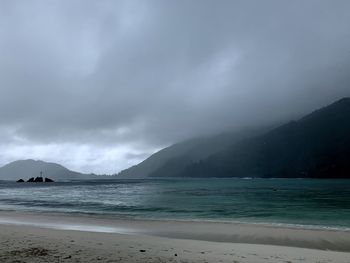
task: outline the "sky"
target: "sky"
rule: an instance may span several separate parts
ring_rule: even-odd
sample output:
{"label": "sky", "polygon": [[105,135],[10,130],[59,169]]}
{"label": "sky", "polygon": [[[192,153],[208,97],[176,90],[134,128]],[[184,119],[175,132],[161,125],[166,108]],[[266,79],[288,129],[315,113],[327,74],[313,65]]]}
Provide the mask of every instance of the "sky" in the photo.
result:
{"label": "sky", "polygon": [[0,165],[19,159],[37,159],[56,162],[79,172],[114,173],[139,162],[161,148],[185,139],[270,123],[287,121],[296,118],[350,94],[350,1],[344,0],[264,0],[219,0],[125,0],[37,0],[1,0],[0,5]]}

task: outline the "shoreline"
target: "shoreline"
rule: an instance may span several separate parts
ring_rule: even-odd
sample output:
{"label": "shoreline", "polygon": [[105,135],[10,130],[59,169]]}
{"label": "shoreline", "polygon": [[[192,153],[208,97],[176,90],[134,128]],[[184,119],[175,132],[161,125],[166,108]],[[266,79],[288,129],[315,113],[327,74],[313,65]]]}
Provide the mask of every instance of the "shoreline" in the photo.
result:
{"label": "shoreline", "polygon": [[195,222],[151,220],[120,220],[85,216],[83,217],[35,213],[7,212],[1,211],[0,216],[0,262],[9,263],[15,262],[38,263],[51,262],[55,263],[68,262],[94,262],[111,263],[115,262],[146,263],[162,262],[191,263],[219,262],[226,263],[250,263],[254,262],[265,263],[301,263],[350,263],[350,232],[327,230],[308,230],[255,225],[240,223]]}
{"label": "shoreline", "polygon": [[111,217],[80,215],[71,215],[24,212],[16,212],[0,211],[0,225],[30,227],[64,231],[75,231],[95,233],[101,233],[131,235],[157,237],[215,242],[224,243],[238,243],[268,245],[295,247],[303,248],[350,252],[350,231],[337,229],[302,228],[298,227],[287,227],[283,225],[274,225],[237,222],[192,221],[164,220],[118,219]]}
{"label": "shoreline", "polygon": [[319,230],[324,231],[333,231],[350,232],[350,226],[325,225],[309,224],[290,223],[282,222],[247,221],[218,219],[209,219],[202,218],[198,219],[182,218],[160,218],[144,217],[146,218],[138,217],[118,216],[114,214],[104,213],[70,212],[51,211],[19,210],[0,210],[0,220],[3,215],[14,215],[19,214],[33,216],[38,216],[49,217],[56,216],[66,218],[80,218],[115,221],[155,222],[171,222],[178,223],[176,222],[185,223],[211,223],[241,225],[248,225],[266,227],[289,229]]}
{"label": "shoreline", "polygon": [[145,263],[157,262],[196,263],[214,262],[231,263],[250,263],[254,262],[265,263],[292,263],[296,262],[311,263],[319,262],[336,263],[349,263],[350,253],[320,250],[280,246],[237,243],[227,243],[177,239],[137,235],[137,236],[121,234],[46,229],[24,226],[6,226],[0,225],[0,262],[8,263],[13,262],[39,263],[50,262],[98,262],[109,263],[116,262]]}

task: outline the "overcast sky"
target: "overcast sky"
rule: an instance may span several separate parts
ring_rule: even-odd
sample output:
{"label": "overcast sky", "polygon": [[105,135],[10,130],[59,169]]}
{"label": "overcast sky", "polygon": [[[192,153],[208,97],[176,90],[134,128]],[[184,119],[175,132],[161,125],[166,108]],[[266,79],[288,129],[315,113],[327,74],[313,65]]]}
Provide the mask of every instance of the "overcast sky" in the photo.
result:
{"label": "overcast sky", "polygon": [[253,1],[217,0],[158,0],[123,1],[93,0],[41,0],[0,0],[0,165],[18,159],[31,158],[57,162],[79,172],[113,173],[140,161],[158,149],[183,139],[215,133],[240,127],[290,119],[318,108],[350,94],[350,0]]}

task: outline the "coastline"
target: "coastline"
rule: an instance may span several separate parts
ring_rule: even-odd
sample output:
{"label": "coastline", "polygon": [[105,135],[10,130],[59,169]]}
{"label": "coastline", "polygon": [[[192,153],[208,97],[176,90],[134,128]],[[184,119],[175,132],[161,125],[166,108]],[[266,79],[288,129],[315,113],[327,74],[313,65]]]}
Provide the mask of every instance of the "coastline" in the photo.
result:
{"label": "coastline", "polygon": [[57,262],[130,262],[148,263],[155,262],[201,263],[210,262],[250,263],[254,262],[267,263],[320,262],[349,263],[350,253],[270,245],[261,245],[238,243],[214,242],[195,240],[187,240],[138,235],[131,235],[80,231],[58,230],[24,226],[8,226],[0,225],[0,262],[24,262],[28,263]]}
{"label": "coastline", "polygon": [[235,222],[172,220],[120,219],[113,217],[94,215],[69,215],[58,213],[17,212],[13,211],[0,211],[0,225],[30,227],[57,230],[89,232],[102,233],[132,235],[139,235],[177,239],[197,240],[202,241],[255,244],[285,246],[337,251],[350,252],[350,231],[341,229],[313,228],[299,226],[275,224],[266,224]]}
{"label": "coastline", "polygon": [[[93,262],[194,262],[229,262],[240,263],[257,262],[261,263],[296,262],[325,262],[348,263],[350,259],[350,233],[346,232],[330,230],[311,230],[257,226],[245,224],[235,224],[223,223],[132,220],[114,220],[91,217],[83,217],[11,212],[0,212],[0,262]],[[344,250],[342,252],[329,250]]]}
{"label": "coastline", "polygon": [[[258,221],[254,221],[215,219],[208,219],[202,218],[198,219],[182,218],[156,218],[148,217],[144,218],[140,217],[129,217],[117,216],[114,214],[110,214],[78,212],[71,212],[49,211],[44,210],[40,211],[30,210],[0,210],[0,224],[2,219],[7,218],[16,219],[25,217],[32,218],[36,218],[40,221],[45,219],[54,221],[54,218],[63,218],[69,221],[69,218],[79,219],[85,221],[85,220],[95,222],[96,220],[101,221],[105,221],[113,224],[127,222],[163,222],[186,223],[192,224],[192,223],[225,224],[263,227],[289,229],[302,229],[304,230],[329,231],[350,232],[350,227],[333,225],[300,224],[294,223]],[[21,224],[24,222],[17,222]]]}

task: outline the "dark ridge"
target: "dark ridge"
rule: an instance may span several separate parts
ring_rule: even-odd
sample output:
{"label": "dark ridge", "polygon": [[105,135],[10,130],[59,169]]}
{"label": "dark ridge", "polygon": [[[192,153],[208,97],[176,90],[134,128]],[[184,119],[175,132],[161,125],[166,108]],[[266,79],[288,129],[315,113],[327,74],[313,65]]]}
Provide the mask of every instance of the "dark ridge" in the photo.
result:
{"label": "dark ridge", "polygon": [[159,177],[171,175],[177,177],[243,177],[286,178],[350,178],[350,98],[343,98],[328,106],[315,111],[297,121],[292,121],[261,135],[241,140],[205,158],[186,162],[180,159],[173,159],[154,171],[151,175]]}

